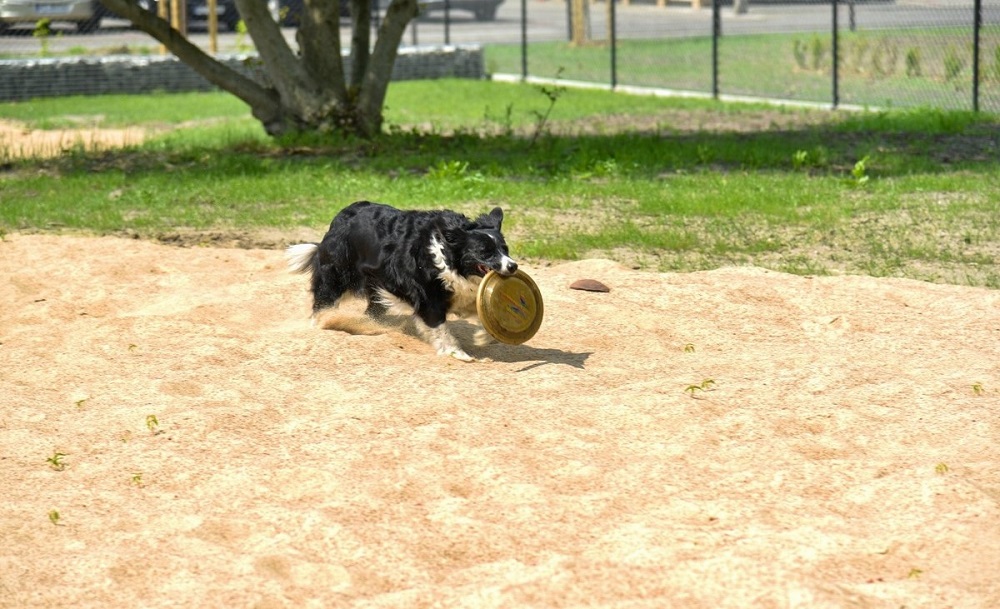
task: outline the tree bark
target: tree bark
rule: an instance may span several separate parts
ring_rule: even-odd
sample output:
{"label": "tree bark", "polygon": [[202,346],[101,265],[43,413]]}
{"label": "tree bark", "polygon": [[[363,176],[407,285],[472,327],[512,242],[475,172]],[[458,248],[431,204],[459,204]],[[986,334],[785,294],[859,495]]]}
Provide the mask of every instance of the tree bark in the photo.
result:
{"label": "tree bark", "polygon": [[304,0],[304,10],[296,36],[302,60],[310,76],[315,82],[324,83],[335,99],[346,99],[346,85],[344,75],[343,63],[340,52],[341,47],[339,3],[321,0]]}

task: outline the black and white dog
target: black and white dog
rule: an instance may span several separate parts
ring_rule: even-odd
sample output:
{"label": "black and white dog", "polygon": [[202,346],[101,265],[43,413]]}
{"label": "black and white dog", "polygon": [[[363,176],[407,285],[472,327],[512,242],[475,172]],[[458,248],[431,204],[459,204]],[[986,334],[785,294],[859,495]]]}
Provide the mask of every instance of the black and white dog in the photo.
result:
{"label": "black and white dog", "polygon": [[[445,325],[448,314],[477,319],[476,299],[479,282],[491,270],[508,277],[516,271],[517,265],[510,256],[501,229],[503,211],[499,207],[473,220],[452,211],[403,211],[383,204],[361,201],[350,205],[336,215],[321,243],[306,243],[290,246],[287,250],[289,270],[298,273],[312,272],[313,317],[326,307],[335,306],[346,293],[367,299],[366,314],[377,320],[388,313],[412,313],[418,330],[440,355],[448,355],[464,361],[473,361]],[[480,343],[488,336],[480,327],[476,340]]]}

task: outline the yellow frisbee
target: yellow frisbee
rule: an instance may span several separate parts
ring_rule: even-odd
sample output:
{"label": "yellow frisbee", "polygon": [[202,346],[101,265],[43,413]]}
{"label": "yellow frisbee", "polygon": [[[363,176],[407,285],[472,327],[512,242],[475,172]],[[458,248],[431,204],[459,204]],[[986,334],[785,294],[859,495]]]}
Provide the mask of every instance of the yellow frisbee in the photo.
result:
{"label": "yellow frisbee", "polygon": [[524,271],[518,270],[511,276],[503,276],[491,271],[484,277],[479,286],[477,294],[477,310],[483,327],[496,339],[506,344],[520,344],[530,339],[540,327],[544,311],[542,295],[534,281]]}

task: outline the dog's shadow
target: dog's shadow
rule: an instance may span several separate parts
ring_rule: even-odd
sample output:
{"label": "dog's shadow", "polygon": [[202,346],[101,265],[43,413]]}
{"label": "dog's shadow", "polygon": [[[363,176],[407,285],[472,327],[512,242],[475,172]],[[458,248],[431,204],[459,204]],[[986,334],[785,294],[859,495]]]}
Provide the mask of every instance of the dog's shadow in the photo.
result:
{"label": "dog's shadow", "polygon": [[[592,352],[574,352],[557,349],[536,348],[525,344],[512,345],[495,342],[481,346],[475,345],[475,335],[480,326],[465,320],[453,320],[448,322],[449,328],[471,356],[496,362],[511,363],[528,363],[519,372],[529,370],[547,364],[562,364],[583,370],[586,361]],[[328,309],[317,321],[320,328],[331,330],[337,330],[357,335],[375,335],[397,332],[420,339],[411,316],[386,315],[376,320],[367,317],[356,311],[337,309]]]}
{"label": "dog's shadow", "polygon": [[585,368],[585,362],[593,352],[574,352],[558,349],[533,347],[526,344],[513,345],[496,342],[482,346],[474,345],[474,336],[479,326],[463,320],[449,322],[450,328],[463,345],[467,345],[467,352],[478,359],[487,359],[495,362],[510,363],[528,363],[525,367],[519,369],[518,373],[529,370],[548,364],[567,365],[581,370]]}

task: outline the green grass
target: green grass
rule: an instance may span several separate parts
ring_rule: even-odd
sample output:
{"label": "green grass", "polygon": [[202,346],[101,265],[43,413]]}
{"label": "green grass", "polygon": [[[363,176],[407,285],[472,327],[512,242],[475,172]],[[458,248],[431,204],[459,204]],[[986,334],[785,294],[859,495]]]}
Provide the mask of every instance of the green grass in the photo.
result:
{"label": "green grass", "polygon": [[[450,208],[472,214],[500,204],[508,213],[504,228],[516,257],[552,260],[605,256],[651,270],[691,271],[747,263],[801,274],[853,273],[906,277],[1000,288],[1000,159],[997,146],[1000,121],[988,115],[927,110],[835,114],[706,101],[633,97],[599,91],[559,91],[546,124],[538,123],[552,102],[535,86],[463,81],[417,82],[393,84],[387,104],[387,134],[371,142],[335,140],[312,135],[275,143],[267,138],[241,105],[222,93],[159,96],[154,104],[171,108],[164,119],[141,97],[81,98],[0,105],[0,117],[29,119],[33,125],[64,125],[69,112],[89,126],[173,127],[126,151],[88,152],[78,148],[51,160],[8,158],[0,177],[0,232],[68,230],[102,234],[130,233],[191,243],[210,243],[217,234],[235,236],[248,245],[279,246],[308,235],[320,236],[333,214],[351,201],[368,198],[410,208]],[[459,110],[441,105],[442,98],[464,100]]]}
{"label": "green grass", "polygon": [[160,93],[147,95],[110,95],[89,97],[75,96],[41,98],[27,101],[1,103],[0,108],[0,118],[22,121],[33,127],[43,129],[100,127],[104,128],[176,126],[185,122],[212,120],[246,118],[250,124],[248,106],[231,95],[192,93],[181,93],[175,94]]}

